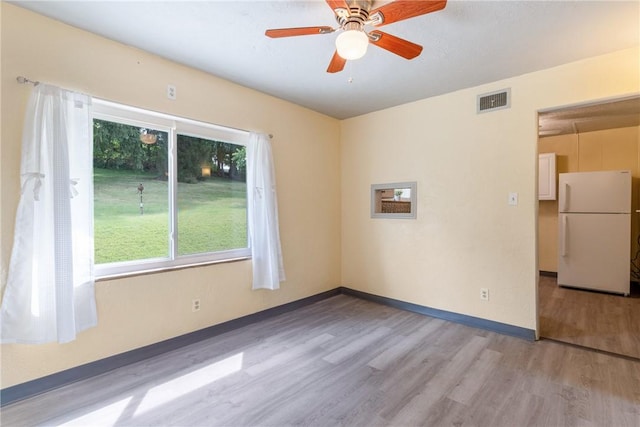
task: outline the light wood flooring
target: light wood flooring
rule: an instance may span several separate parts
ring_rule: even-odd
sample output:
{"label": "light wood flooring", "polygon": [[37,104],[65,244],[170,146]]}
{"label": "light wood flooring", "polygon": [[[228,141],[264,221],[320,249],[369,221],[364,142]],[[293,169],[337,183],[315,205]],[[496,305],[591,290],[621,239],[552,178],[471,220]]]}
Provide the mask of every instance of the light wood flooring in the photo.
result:
{"label": "light wood flooring", "polygon": [[2,426],[62,425],[175,426],[499,426],[640,426],[640,362],[549,341],[531,342],[391,308],[342,294],[303,308],[183,348],[3,408]]}
{"label": "light wood flooring", "polygon": [[548,338],[640,359],[640,296],[634,283],[630,297],[562,287],[557,286],[556,277],[540,276],[539,289],[540,336]]}

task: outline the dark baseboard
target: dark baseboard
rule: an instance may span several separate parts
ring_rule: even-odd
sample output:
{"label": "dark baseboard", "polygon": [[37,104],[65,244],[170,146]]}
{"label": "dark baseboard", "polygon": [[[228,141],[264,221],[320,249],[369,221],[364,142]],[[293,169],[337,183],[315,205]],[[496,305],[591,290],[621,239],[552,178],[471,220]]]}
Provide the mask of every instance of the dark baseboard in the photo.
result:
{"label": "dark baseboard", "polygon": [[557,278],[557,272],[542,271],[542,270],[538,272],[540,276],[555,277]]}
{"label": "dark baseboard", "polygon": [[69,384],[103,374],[112,370],[156,356],[278,315],[283,314],[328,298],[341,294],[349,295],[388,306],[499,333],[529,340],[535,340],[535,331],[493,321],[431,308],[415,304],[362,292],[345,287],[338,288],[226,322],[106,358],[0,390],[0,407],[62,387]]}
{"label": "dark baseboard", "polygon": [[535,330],[515,326],[485,319],[432,308],[389,298],[383,297],[344,287],[340,288],[341,293],[353,296],[396,308],[421,314],[461,324],[523,339],[534,341],[536,337]]}

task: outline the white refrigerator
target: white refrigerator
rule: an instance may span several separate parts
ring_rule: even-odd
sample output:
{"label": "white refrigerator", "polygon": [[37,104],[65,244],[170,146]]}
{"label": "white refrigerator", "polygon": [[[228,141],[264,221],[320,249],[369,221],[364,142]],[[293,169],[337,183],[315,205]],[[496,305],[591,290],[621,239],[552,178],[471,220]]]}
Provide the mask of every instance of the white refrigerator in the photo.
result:
{"label": "white refrigerator", "polygon": [[631,198],[631,171],[602,171],[600,172],[559,173],[559,195],[558,199],[559,219],[559,238],[558,285],[597,290],[628,295],[630,291]]}

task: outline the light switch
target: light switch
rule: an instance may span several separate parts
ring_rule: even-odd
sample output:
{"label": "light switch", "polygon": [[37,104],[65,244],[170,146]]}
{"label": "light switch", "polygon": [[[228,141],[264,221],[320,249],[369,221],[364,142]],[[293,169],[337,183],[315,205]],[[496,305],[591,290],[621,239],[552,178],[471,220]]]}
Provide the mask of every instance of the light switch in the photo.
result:
{"label": "light switch", "polygon": [[518,193],[514,192],[510,192],[508,198],[508,204],[514,206],[518,205]]}

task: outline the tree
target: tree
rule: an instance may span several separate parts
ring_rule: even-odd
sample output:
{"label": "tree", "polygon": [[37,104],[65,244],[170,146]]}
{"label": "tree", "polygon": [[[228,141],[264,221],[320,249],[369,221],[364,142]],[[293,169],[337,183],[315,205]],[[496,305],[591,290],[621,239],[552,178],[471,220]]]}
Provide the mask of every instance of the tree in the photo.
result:
{"label": "tree", "polygon": [[243,178],[246,176],[246,146],[241,146],[243,147],[238,148],[234,151],[232,155],[232,159],[235,165],[236,171],[237,169],[237,174]]}
{"label": "tree", "polygon": [[235,149],[237,150],[233,153],[232,158],[235,163],[238,170],[239,171],[245,171],[246,169],[246,147],[242,146],[242,147]]}
{"label": "tree", "polygon": [[156,144],[145,145],[140,140],[140,134],[147,129],[125,124],[95,119],[93,124],[94,138],[94,167],[113,169],[119,169],[145,171],[154,171],[160,176],[165,176],[167,158],[166,149],[167,133],[154,131],[158,138]]}
{"label": "tree", "polygon": [[211,166],[213,147],[211,141],[201,138],[182,135],[178,135],[177,156],[177,169],[178,174],[177,178],[179,182],[196,183],[201,176],[201,171],[203,166]]}
{"label": "tree", "polygon": [[[119,169],[143,171],[156,173],[157,179],[167,180],[168,174],[168,133],[150,129],[142,128],[126,124],[94,119],[94,167],[112,169]],[[177,138],[177,181],[188,183],[197,183],[202,177],[202,167],[211,167],[216,175],[233,179],[246,176],[246,149],[238,145],[191,136],[179,134]],[[151,133],[157,135],[157,141],[152,144],[141,143],[140,134]]]}

